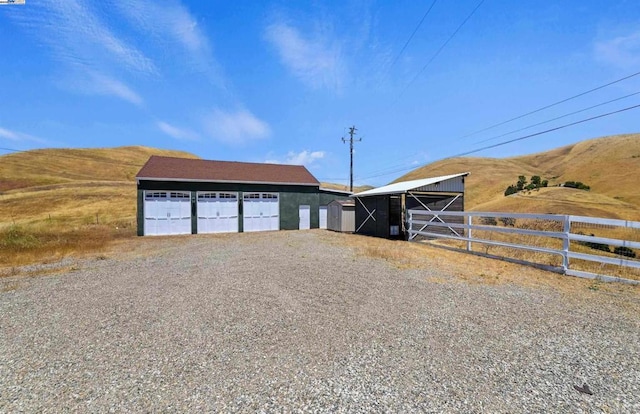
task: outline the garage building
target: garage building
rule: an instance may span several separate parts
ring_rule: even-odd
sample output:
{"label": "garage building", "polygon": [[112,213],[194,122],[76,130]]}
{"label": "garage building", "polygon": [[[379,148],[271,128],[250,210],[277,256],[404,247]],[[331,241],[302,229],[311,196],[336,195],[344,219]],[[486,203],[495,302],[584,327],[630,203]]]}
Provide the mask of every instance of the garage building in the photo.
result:
{"label": "garage building", "polygon": [[203,160],[156,156],[152,156],[136,176],[138,192],[137,201],[137,235],[162,235],[243,232],[303,229],[326,227],[326,204],[335,199],[346,199],[349,194],[343,192],[321,189],[318,181],[304,166]]}

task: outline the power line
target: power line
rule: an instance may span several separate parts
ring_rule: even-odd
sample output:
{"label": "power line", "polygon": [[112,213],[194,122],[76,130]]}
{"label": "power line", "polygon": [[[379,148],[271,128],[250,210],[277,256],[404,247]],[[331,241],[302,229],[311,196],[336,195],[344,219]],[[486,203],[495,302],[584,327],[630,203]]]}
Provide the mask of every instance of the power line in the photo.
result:
{"label": "power line", "polygon": [[[450,156],[442,158],[439,161],[445,160],[451,158],[460,157],[505,145],[511,143],[527,139],[545,134],[580,124],[609,116],[627,111],[638,108],[640,108],[640,104],[639,104],[587,118],[535,133],[516,138],[480,148]],[[359,180],[374,178],[400,172],[411,170],[417,168],[416,166],[409,166],[411,167],[406,167],[395,170],[388,173],[362,177],[358,177]]]}
{"label": "power line", "polygon": [[472,11],[465,19],[449,37],[432,56],[419,72],[415,76],[403,89],[399,95],[397,99],[407,90],[427,68],[444,49],[448,44],[457,34],[462,28],[471,18],[476,12],[484,2],[486,0],[481,0]]}
{"label": "power line", "polygon": [[429,7],[416,27],[411,35],[393,61],[389,67],[389,70],[393,67],[398,60],[417,32],[423,23],[426,18],[429,14],[434,6],[438,0],[434,0]]}
{"label": "power line", "polygon": [[627,111],[636,108],[640,108],[640,104],[628,107],[622,109],[599,115],[584,119],[560,126],[546,130],[536,133],[513,139],[505,141],[495,144],[470,151],[458,154],[447,158],[452,158],[459,157],[475,153],[489,149],[505,145],[514,142],[519,141],[537,136],[562,129],[572,126],[590,121],[612,115]]}
{"label": "power line", "polygon": [[358,180],[363,180],[367,179],[380,177],[389,175],[397,173],[411,170],[420,167],[425,166],[423,165],[419,166],[415,166],[399,168],[399,169],[385,173],[362,177],[358,177]]}
{"label": "power line", "polygon": [[[615,80],[580,93],[544,106],[529,112],[489,126],[458,138],[455,140],[460,140],[503,125],[561,104],[583,96],[634,77],[640,75],[640,71]],[[572,115],[609,103],[635,95],[634,93],[623,97],[619,98],[596,105],[555,118],[522,128],[474,143],[481,143],[489,141],[536,126],[537,126]],[[455,34],[477,10],[483,2],[482,0],[454,33]],[[403,90],[393,103],[397,102],[402,93],[411,85],[420,74],[420,72]],[[411,154],[399,159],[404,159],[412,157],[415,154]],[[437,56],[438,51],[422,70]],[[451,39],[451,37],[445,44]]]}
{"label": "power line", "polygon": [[[538,126],[542,125],[580,113],[602,106],[640,94],[640,91],[633,93],[597,104],[553,118],[517,129],[479,141],[474,142],[474,144],[479,144],[490,141],[519,132]],[[396,171],[396,168],[403,164],[392,163],[394,164],[388,164],[388,167],[381,168],[369,171],[372,174],[382,173],[386,171],[391,171],[390,173],[377,175],[375,177],[390,174]],[[413,153],[393,160],[398,161],[413,157],[417,154]],[[358,179],[362,179],[360,176]],[[368,176],[364,178],[371,177]]]}
{"label": "power line", "polygon": [[518,129],[490,138],[483,140],[475,142],[474,144],[478,144],[486,142],[512,134],[518,132],[548,123],[557,120],[586,111],[614,102],[634,96],[640,94],[640,91],[630,94],[614,99],[576,111],[544,121],[540,122]]}
{"label": "power line", "polygon": [[636,76],[640,75],[640,71],[608,83],[591,89],[573,96],[561,100],[526,113],[507,120],[492,125],[484,128],[463,136],[457,139],[463,139],[497,127],[528,116],[569,101],[596,91],[620,82]]}

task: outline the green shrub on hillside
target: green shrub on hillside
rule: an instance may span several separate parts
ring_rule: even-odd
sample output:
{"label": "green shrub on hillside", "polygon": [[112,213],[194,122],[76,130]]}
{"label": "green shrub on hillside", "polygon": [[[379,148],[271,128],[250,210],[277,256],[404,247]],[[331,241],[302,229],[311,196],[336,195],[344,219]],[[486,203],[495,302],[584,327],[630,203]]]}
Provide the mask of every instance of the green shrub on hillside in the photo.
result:
{"label": "green shrub on hillside", "polygon": [[578,182],[570,181],[566,181],[564,184],[565,187],[574,188],[582,190],[589,191],[590,190],[590,186],[584,184],[584,183],[577,181]]}
{"label": "green shrub on hillside", "polygon": [[29,249],[37,247],[40,245],[40,240],[19,226],[13,225],[0,234],[0,246],[7,249],[13,249],[18,250]]}
{"label": "green shrub on hillside", "polygon": [[[594,242],[585,241],[583,242],[578,242],[578,243],[588,247],[595,250],[598,250],[607,252],[611,252],[610,248],[608,245],[600,243]],[[584,236],[584,233],[580,232],[576,233]],[[591,237],[595,237],[594,233],[590,234]]]}
{"label": "green shrub on hillside", "polygon": [[631,258],[635,258],[636,257],[636,253],[631,249],[627,247],[623,246],[618,246],[614,248],[614,253],[619,255],[624,256]]}
{"label": "green shrub on hillside", "polygon": [[518,191],[517,187],[513,185],[510,185],[505,191],[504,195],[507,196],[517,193]]}
{"label": "green shrub on hillside", "polygon": [[507,217],[502,217],[498,220],[506,227],[515,227],[516,221],[516,219],[515,218]]}
{"label": "green shrub on hillside", "polygon": [[480,219],[480,223],[483,225],[496,226],[497,224],[497,220],[493,217],[483,217]]}

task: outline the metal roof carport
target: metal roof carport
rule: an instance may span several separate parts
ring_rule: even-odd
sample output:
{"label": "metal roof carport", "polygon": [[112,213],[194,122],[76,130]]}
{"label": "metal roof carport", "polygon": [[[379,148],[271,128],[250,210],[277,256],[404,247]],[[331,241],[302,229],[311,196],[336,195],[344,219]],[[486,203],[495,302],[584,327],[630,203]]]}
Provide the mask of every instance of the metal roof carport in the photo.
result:
{"label": "metal roof carport", "polygon": [[[393,183],[385,186],[365,191],[351,196],[356,199],[356,233],[385,238],[403,238],[406,230],[405,225],[405,212],[409,209],[420,209],[428,211],[464,211],[464,178],[470,173],[466,172],[457,174]],[[445,229],[441,231],[449,231],[454,229]],[[435,215],[433,220],[440,219]]]}

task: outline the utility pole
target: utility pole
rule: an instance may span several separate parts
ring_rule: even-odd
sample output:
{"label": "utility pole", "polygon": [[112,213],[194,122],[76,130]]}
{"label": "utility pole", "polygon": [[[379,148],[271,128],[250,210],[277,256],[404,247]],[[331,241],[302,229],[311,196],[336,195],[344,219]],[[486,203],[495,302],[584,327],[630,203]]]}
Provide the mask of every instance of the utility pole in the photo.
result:
{"label": "utility pole", "polygon": [[350,142],[350,192],[354,193],[353,192],[353,157],[354,141],[358,142],[363,140],[360,138],[356,140],[354,140],[354,136],[357,130],[354,125],[348,129],[350,130],[349,131],[350,139],[342,138],[343,143]]}

